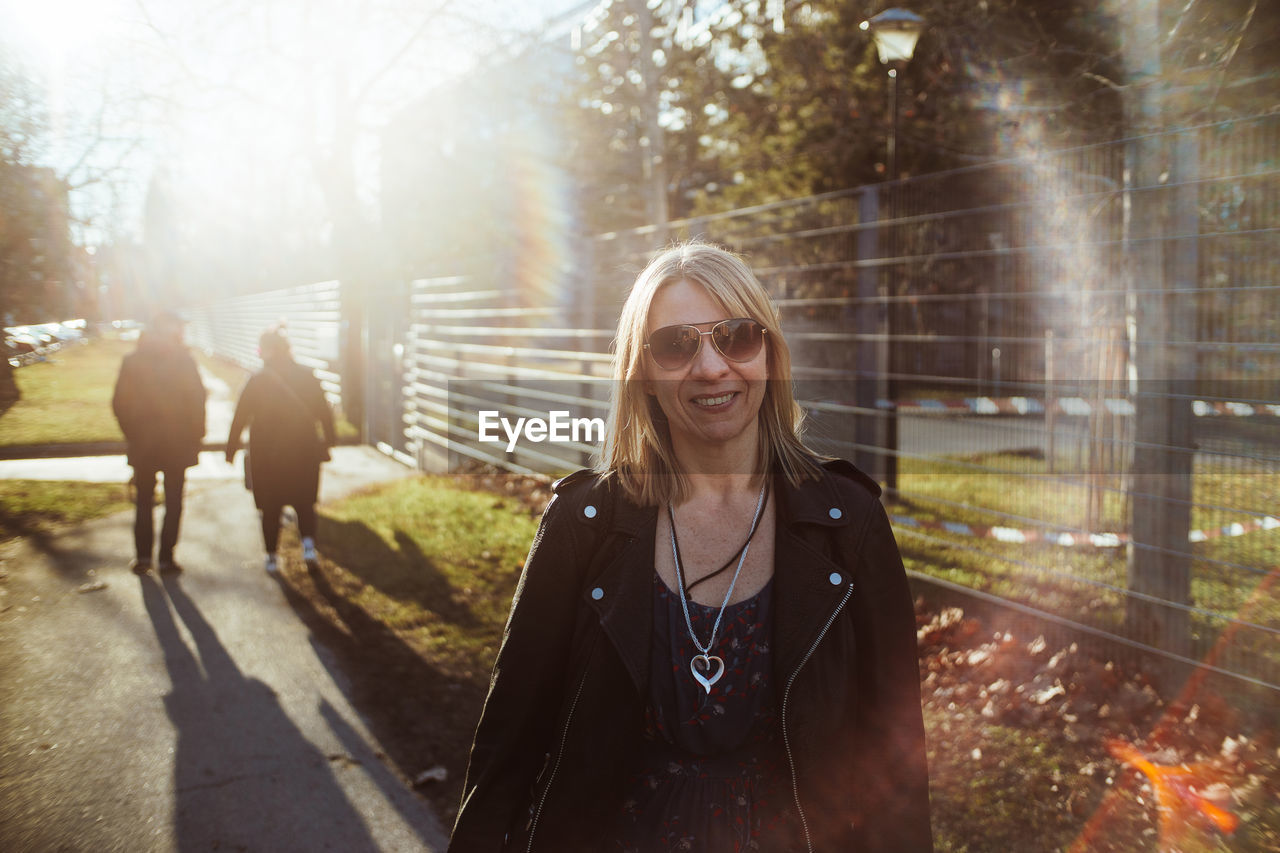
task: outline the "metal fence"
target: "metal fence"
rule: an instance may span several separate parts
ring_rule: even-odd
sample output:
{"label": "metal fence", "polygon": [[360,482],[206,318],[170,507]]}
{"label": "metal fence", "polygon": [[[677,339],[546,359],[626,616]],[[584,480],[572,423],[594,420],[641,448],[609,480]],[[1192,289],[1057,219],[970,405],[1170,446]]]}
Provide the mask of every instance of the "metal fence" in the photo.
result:
{"label": "metal fence", "polygon": [[[556,474],[588,464],[597,444],[589,433],[576,440],[509,442],[494,422],[485,441],[484,412],[531,420],[562,412],[565,424],[605,417],[612,329],[629,285],[652,251],[670,239],[700,237],[742,251],[778,303],[793,352],[798,395],[809,414],[809,442],[821,451],[850,458],[887,485],[886,501],[911,573],[1021,611],[1038,625],[1058,625],[1169,663],[1205,667],[1273,699],[1280,687],[1280,601],[1266,591],[1280,570],[1280,389],[1280,114],[1053,152],[1037,151],[971,168],[599,236],[582,250],[590,283],[567,308],[521,308],[497,278],[435,278],[386,289],[367,310],[369,439],[427,471],[479,459],[522,473]],[[240,301],[208,322],[243,311],[257,326],[305,302],[301,296]],[[336,291],[315,294],[337,311]]]}
{"label": "metal fence", "polygon": [[[499,289],[487,289],[464,277],[413,281],[409,298],[411,322],[404,351],[405,427],[409,456],[424,470],[453,469],[466,458],[535,476],[565,472],[590,464],[601,437],[580,427],[575,437],[572,422],[605,418],[611,360],[606,348],[613,331],[571,327],[557,308],[503,308],[505,294]],[[549,420],[554,417],[565,419],[567,441],[546,441],[546,437],[511,443],[498,418]]]}
{"label": "metal fence", "polygon": [[342,387],[338,369],[340,332],[342,325],[339,281],[329,281],[233,298],[196,307],[188,313],[188,338],[193,345],[208,353],[230,361],[248,370],[258,370],[262,364],[258,351],[258,338],[264,330],[282,324],[288,332],[295,359],[315,371],[331,404],[342,407]]}
{"label": "metal fence", "polygon": [[794,354],[799,395],[810,415],[810,441],[820,450],[854,459],[888,486],[886,498],[912,572],[1171,662],[1204,666],[1245,683],[1280,690],[1280,608],[1262,581],[1280,565],[1280,224],[1279,116],[1271,115],[1057,152],[1033,151],[996,163],[596,237],[591,244],[594,290],[583,295],[572,318],[561,312],[498,308],[502,290],[463,280],[415,282],[407,428],[419,459],[428,446],[524,472],[555,473],[582,465],[592,447],[574,443],[534,448],[477,442],[481,406],[528,418],[561,406],[570,417],[603,415],[608,340],[627,287],[653,250],[669,239],[699,237],[742,251],[777,301]]}

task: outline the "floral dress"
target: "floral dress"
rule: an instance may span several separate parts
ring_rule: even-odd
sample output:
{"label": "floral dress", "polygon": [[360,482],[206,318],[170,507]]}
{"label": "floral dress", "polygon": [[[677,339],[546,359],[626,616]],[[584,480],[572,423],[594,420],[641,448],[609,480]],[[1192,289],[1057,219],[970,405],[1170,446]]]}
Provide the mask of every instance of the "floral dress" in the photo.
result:
{"label": "floral dress", "polygon": [[[654,851],[690,851],[694,853],[727,853],[741,851],[784,853],[794,850],[788,774],[778,718],[778,703],[772,680],[772,581],[753,597],[726,607],[713,652],[724,660],[725,673],[707,692],[691,675],[690,659],[699,653],[690,639],[678,594],[670,590],[655,572],[655,598],[650,695],[646,711],[645,758],[629,779],[614,850],[624,853],[650,853]],[[709,637],[718,609],[689,602],[689,616],[700,639]]]}

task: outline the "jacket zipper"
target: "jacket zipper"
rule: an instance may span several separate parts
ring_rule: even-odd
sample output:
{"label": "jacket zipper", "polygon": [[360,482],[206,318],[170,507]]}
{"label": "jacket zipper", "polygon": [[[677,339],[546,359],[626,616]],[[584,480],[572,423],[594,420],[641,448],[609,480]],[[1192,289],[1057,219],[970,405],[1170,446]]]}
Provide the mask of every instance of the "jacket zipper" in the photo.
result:
{"label": "jacket zipper", "polygon": [[587,672],[584,672],[577,689],[563,728],[560,743],[555,762],[552,767],[542,794],[530,825],[527,850],[531,853],[537,826],[541,813],[559,767],[567,741],[568,731],[587,676]]}
{"label": "jacket zipper", "polygon": [[789,767],[795,804],[805,838],[807,850],[813,853],[813,844],[799,795],[798,781],[787,723],[787,714],[789,697],[792,686],[800,671],[810,658],[853,593],[853,586],[851,582],[840,602],[788,680],[784,693],[782,708],[782,729]]}

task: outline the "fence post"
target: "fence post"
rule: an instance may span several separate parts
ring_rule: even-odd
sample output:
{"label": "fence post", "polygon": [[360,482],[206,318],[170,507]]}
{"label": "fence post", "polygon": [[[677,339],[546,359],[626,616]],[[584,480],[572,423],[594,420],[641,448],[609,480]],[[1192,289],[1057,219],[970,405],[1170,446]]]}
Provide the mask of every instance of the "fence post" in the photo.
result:
{"label": "fence post", "polygon": [[888,419],[897,415],[878,409],[879,400],[888,398],[888,366],[887,303],[877,300],[883,290],[880,286],[881,267],[870,263],[880,258],[879,189],[875,184],[862,189],[859,198],[859,223],[862,227],[857,236],[857,309],[855,323],[857,337],[855,395],[855,405],[865,412],[856,415],[854,464],[878,481],[887,483],[890,459],[884,451],[897,449],[887,446]]}
{"label": "fence post", "polygon": [[[1164,134],[1146,136],[1133,143],[1132,237],[1129,247],[1131,270],[1139,290],[1148,291],[1138,302],[1139,341],[1134,353],[1140,386],[1134,398],[1134,448],[1131,479],[1132,539],[1128,553],[1128,583],[1130,590],[1179,606],[1191,603],[1189,536],[1193,457],[1190,438],[1190,387],[1194,360],[1189,350],[1195,320],[1186,305],[1177,304],[1178,291],[1194,288],[1197,275],[1195,236],[1197,218],[1194,182],[1195,141],[1179,140],[1172,146]],[[1131,636],[1171,653],[1186,656],[1191,653],[1189,615],[1187,610],[1133,597],[1127,604],[1126,623]],[[1171,153],[1175,161],[1168,180],[1178,189],[1167,202],[1160,174]],[[1164,244],[1170,235],[1178,235],[1166,253]]]}
{"label": "fence post", "polygon": [[365,359],[367,336],[365,311],[366,307],[365,284],[345,277],[340,283],[340,295],[341,311],[338,373],[341,377],[343,414],[351,424],[360,430],[360,441],[365,440],[365,401],[364,397]]}
{"label": "fence post", "polygon": [[1044,333],[1045,394],[1044,405],[1045,445],[1046,471],[1051,474],[1056,473],[1056,444],[1057,410],[1056,394],[1054,386],[1055,370],[1054,333],[1052,329],[1046,329]]}

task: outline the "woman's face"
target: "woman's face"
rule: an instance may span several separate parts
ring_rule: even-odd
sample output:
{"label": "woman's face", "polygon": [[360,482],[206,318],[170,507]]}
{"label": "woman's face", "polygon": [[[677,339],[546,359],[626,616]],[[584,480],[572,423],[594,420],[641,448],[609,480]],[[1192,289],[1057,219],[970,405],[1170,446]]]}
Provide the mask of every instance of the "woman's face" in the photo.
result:
{"label": "woman's face", "polygon": [[[646,351],[644,358],[647,391],[655,396],[669,423],[672,440],[678,450],[722,449],[738,445],[743,453],[754,453],[758,436],[757,416],[764,397],[768,375],[767,347],[762,344],[758,355],[746,362],[733,362],[723,357],[707,336],[703,336],[698,351],[690,362],[674,369],[666,369],[656,364]],[[707,332],[719,321],[731,318],[700,285],[685,279],[660,288],[650,305],[646,337],[666,326],[687,324]]]}

